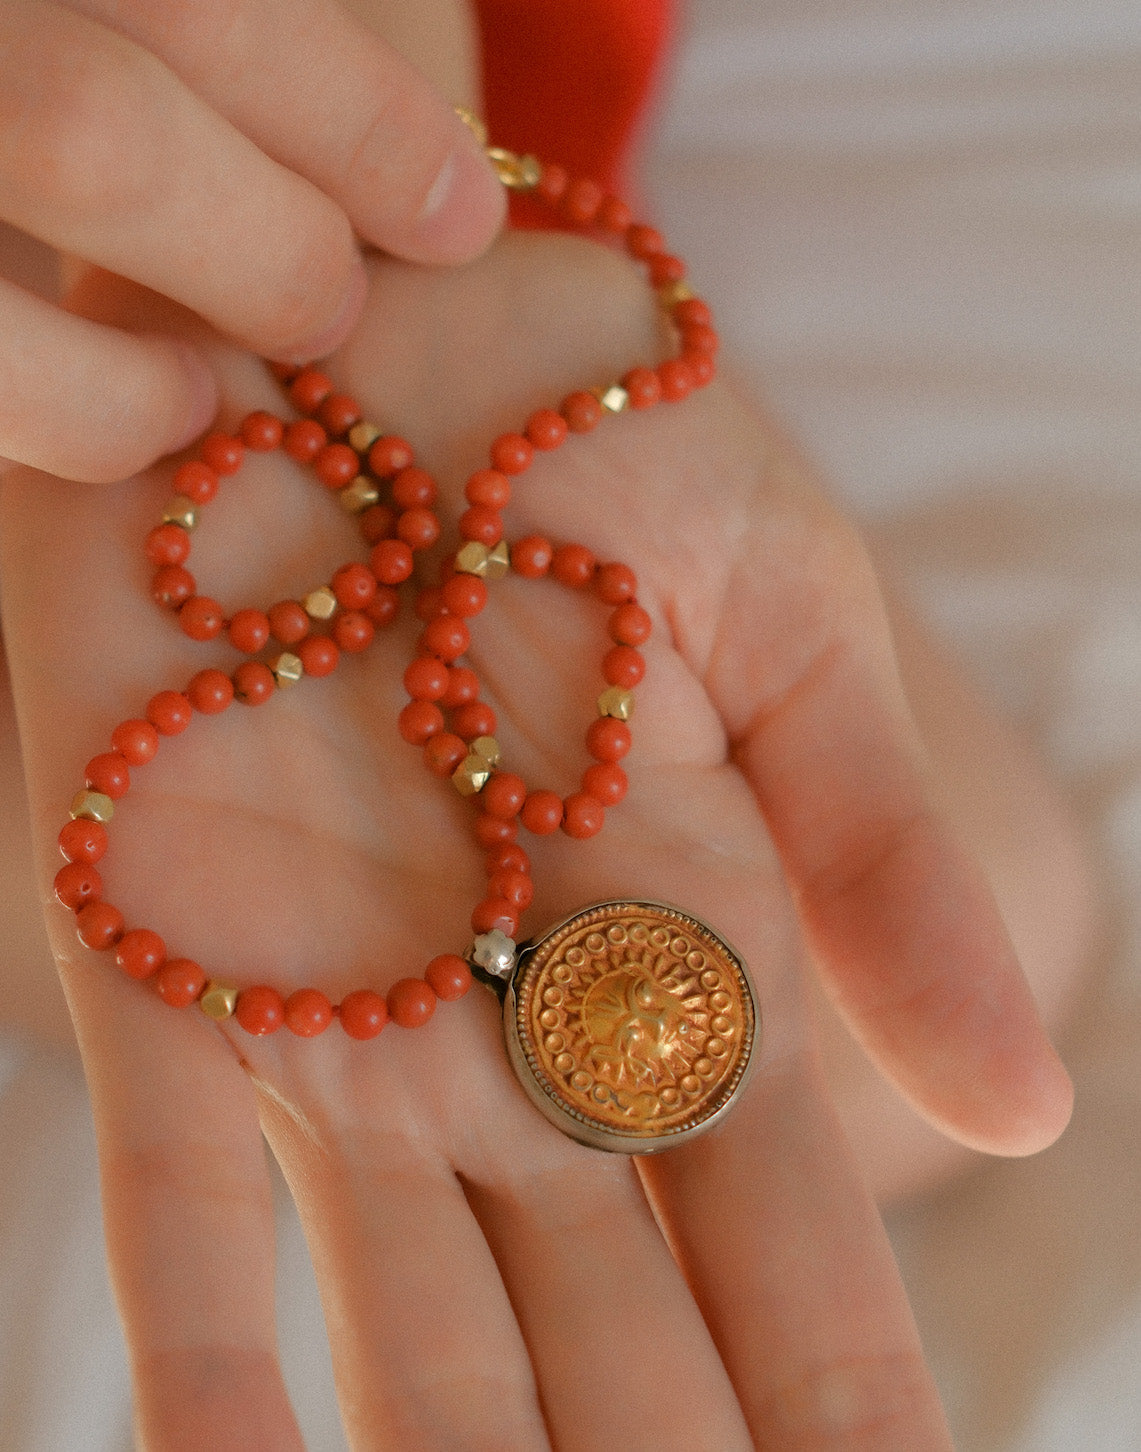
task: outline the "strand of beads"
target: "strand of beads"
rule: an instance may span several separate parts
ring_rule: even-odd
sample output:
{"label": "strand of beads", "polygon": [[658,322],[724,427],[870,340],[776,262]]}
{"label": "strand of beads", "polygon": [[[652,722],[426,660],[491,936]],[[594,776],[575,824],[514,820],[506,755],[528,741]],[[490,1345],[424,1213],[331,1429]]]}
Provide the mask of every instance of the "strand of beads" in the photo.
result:
{"label": "strand of beads", "polygon": [[[416,556],[439,539],[435,480],[415,465],[410,445],[364,421],[358,404],[315,368],[275,370],[303,418],[287,423],[260,409],[246,417],[235,435],[210,434],[195,458],[174,473],[175,497],[147,541],[147,556],[156,569],[151,592],[191,639],[207,641],[222,635],[247,658],[282,645],[268,660],[245,659],[230,675],[214,668],[197,672],[183,691],[159,691],[142,717],[125,720],[111,733],[111,749],[92,758],[58,842],[66,862],[56,878],[56,896],[75,914],[80,941],[93,950],[110,950],[127,976],[153,982],[161,999],[178,1008],[195,1003],[212,1019],[233,1018],[251,1034],[270,1034],[284,1025],[301,1037],[315,1036],[337,1017],[350,1037],[370,1039],[390,1020],[408,1028],[428,1022],[437,1001],[458,999],[471,984],[470,964],[455,953],[437,955],[419,978],[402,978],[383,996],[367,987],[350,993],[337,1005],[315,987],[284,995],[266,984],[240,988],[210,978],[196,961],[168,954],[164,940],[150,928],[127,928],[120,910],[105,901],[98,864],[108,847],[107,823],[130,786],[130,770],[152,761],[163,737],[181,734],[196,716],[217,716],[236,699],[255,706],[304,676],[323,676],[335,669],[341,651],[361,651],[399,611],[399,587],[412,578]],[[536,193],[565,223],[618,235],[630,255],[642,263],[679,336],[680,352],[654,367],[634,367],[615,383],[570,394],[558,409],[537,409],[519,432],[501,435],[490,445],[489,465],[468,478],[457,546],[448,556],[439,586],[419,589],[415,610],[425,627],[404,679],[410,698],[398,721],[403,738],[422,747],[428,769],[477,801],[474,834],[485,855],[488,891],[471,916],[476,934],[513,936],[533,894],[529,859],[516,840],[520,825],[541,836],[562,829],[569,837],[592,837],[627,790],[621,762],[630,746],[631,689],[642,679],[651,618],[636,600],[636,577],[626,564],[597,562],[587,547],[533,536],[506,545],[502,516],[514,481],[542,454],[594,429],[608,415],[678,401],[713,378],[717,342],[707,306],[688,291],[681,262],[666,252],[660,234],[631,220],[626,205],[587,181],[571,182],[561,169],[492,150],[506,186]],[[527,579],[549,574],[565,586],[593,592],[611,610],[598,715],[586,732],[590,757],[579,791],[563,799],[500,768],[494,715],[471,668],[459,662],[471,642],[468,624],[487,604],[487,584],[510,569]],[[246,450],[267,453],[279,448],[306,465],[359,521],[369,560],[348,562],[304,598],[226,614],[215,599],[201,594],[186,564],[200,510],[241,466]],[[391,503],[380,501],[381,484],[390,487]]]}

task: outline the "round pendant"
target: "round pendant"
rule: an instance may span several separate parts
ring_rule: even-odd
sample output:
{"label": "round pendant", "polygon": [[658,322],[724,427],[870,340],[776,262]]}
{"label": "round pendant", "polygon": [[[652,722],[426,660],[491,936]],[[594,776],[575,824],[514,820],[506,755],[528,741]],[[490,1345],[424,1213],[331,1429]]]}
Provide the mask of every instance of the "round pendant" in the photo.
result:
{"label": "round pendant", "polygon": [[745,1080],[760,1030],[749,974],[741,957],[704,922],[676,908],[652,902],[616,900],[587,907],[519,949],[504,998],[504,1030],[509,1057],[524,1088],[540,1110],[564,1132],[588,1146],[642,1155],[666,1149],[712,1126],[724,1116]]}

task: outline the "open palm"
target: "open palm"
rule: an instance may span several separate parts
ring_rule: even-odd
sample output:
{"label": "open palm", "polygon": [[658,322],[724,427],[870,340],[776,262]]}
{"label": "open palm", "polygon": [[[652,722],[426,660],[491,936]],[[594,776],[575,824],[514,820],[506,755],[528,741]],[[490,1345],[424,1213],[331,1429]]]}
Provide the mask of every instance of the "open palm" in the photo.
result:
{"label": "open palm", "polygon": [[[979,1147],[1024,1153],[1060,1129],[1067,1096],[983,884],[927,807],[922,754],[904,702],[874,581],[856,537],[821,499],[794,455],[720,384],[681,403],[615,419],[544,457],[517,484],[506,516],[509,539],[538,532],[632,564],[655,627],[638,696],[628,796],[594,839],[528,839],[537,893],[523,936],[594,900],[634,896],[674,902],[710,921],[750,962],[765,1022],[758,1069],[726,1125],[653,1161],[635,1163],[575,1146],[534,1113],[505,1063],[495,1000],[479,988],[414,1033],[391,1026],[376,1040],[256,1038],[168,1008],[77,943],[62,910],[51,924],[91,1083],[104,1169],[109,1242],[134,1358],[147,1445],[284,1448],[298,1443],[274,1357],[271,1205],[259,1126],[283,1167],[306,1227],[325,1303],[346,1426],[354,1446],[409,1447],[939,1447],[946,1437],[880,1227],[825,1102],[805,1005],[804,965],[816,963],[865,1047],[936,1123]],[[365,652],[261,706],[198,719],[134,777],[103,866],[108,898],[221,980],[343,992],[419,973],[434,953],[464,951],[483,880],[462,800],[425,771],[394,725],[418,626],[408,611]],[[603,383],[662,350],[641,282],[608,253],[569,239],[510,237],[477,265],[445,276],[380,261],[365,322],[329,370],[385,429],[405,434],[440,482],[445,529],[491,438],[574,388]],[[40,839],[49,844],[84,767],[116,723],[208,663],[232,667],[221,648],[191,645],[148,601],[141,540],[169,491],[169,468],[119,487],[87,494],[32,474],[5,483],[2,550],[5,623]],[[563,794],[577,785],[605,647],[605,607],[553,582],[506,578],[474,626],[470,659],[497,714],[505,767]],[[345,518],[312,478],[277,455],[251,461],[207,513],[194,545],[201,587],[232,607],[302,595],[360,549]],[[219,351],[230,379],[230,423],[253,407],[285,408],[259,363]],[[107,310],[155,305],[107,297]]]}

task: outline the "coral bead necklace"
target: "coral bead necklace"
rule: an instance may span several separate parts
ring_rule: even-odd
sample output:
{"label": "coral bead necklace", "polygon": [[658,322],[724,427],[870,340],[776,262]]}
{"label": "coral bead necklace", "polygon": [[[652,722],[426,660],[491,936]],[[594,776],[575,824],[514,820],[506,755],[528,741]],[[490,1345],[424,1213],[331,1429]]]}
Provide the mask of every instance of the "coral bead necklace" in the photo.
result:
{"label": "coral bead necklace", "polygon": [[[748,972],[739,956],[707,923],[672,906],[637,900],[592,904],[524,944],[518,928],[534,892],[520,833],[593,837],[626,794],[634,691],[644,675],[651,617],[638,601],[636,575],[626,563],[598,560],[586,546],[534,534],[508,541],[503,516],[513,489],[538,455],[555,451],[617,414],[681,400],[714,377],[716,340],[708,307],[690,293],[682,265],[655,230],[634,221],[626,205],[588,180],[572,181],[561,168],[488,148],[505,186],[537,196],[566,225],[615,237],[645,269],[681,345],[675,356],[533,412],[520,429],[492,440],[486,464],[468,477],[455,543],[446,550],[438,584],[425,584],[416,559],[442,541],[436,481],[416,463],[411,445],[365,420],[358,404],[316,367],[274,369],[299,417],[287,422],[262,409],[247,415],[233,436],[214,432],[173,475],[174,496],[145,541],[154,597],[193,641],[223,640],[246,658],[232,671],[207,666],[180,689],[161,690],[112,732],[108,749],[92,757],[58,842],[66,863],[55,879],[56,896],[74,915],[83,945],[112,953],[125,975],[150,982],[165,1003],[233,1022],[252,1035],[317,1036],[336,1020],[351,1039],[374,1039],[389,1021],[403,1029],[427,1024],[438,1002],[462,998],[475,974],[502,998],[506,1049],[525,1091],[558,1128],[595,1147],[641,1154],[666,1147],[719,1121],[740,1088],[753,1056],[759,1024]],[[397,618],[407,595],[423,628],[402,679],[408,699],[396,721],[401,738],[420,751],[427,770],[471,802],[474,840],[484,856],[488,888],[470,916],[474,938],[463,953],[445,952],[383,993],[367,985],[334,1002],[315,986],[284,993],[266,983],[241,987],[213,978],[199,962],[170,952],[157,931],[131,925],[105,897],[98,864],[109,846],[108,825],[136,770],[153,760],[163,740],[240,702],[255,707],[299,682],[328,675]],[[497,581],[509,572],[528,580],[546,576],[601,603],[607,614],[597,711],[584,733],[588,759],[578,789],[566,796],[527,783],[502,760],[494,714],[466,657],[472,633]],[[300,598],[226,612],[188,570],[193,530],[225,479],[240,470],[245,453],[279,450],[304,465],[357,521],[365,549]]]}

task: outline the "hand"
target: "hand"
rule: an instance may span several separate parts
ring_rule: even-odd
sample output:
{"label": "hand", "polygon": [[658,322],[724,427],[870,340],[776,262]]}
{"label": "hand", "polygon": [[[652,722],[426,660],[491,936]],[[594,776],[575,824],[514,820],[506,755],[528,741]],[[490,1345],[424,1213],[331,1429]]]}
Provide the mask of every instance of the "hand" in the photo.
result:
{"label": "hand", "polygon": [[[274,1355],[271,1210],[259,1125],[282,1165],[301,1211],[323,1292],[346,1423],[354,1446],[714,1446],[945,1448],[947,1437],[883,1232],[825,1098],[804,997],[809,955],[871,1054],[934,1120],[972,1145],[1022,1154],[1051,1140],[1068,1115],[1069,1083],[1045,1041],[984,885],[928,806],[924,771],[871,572],[852,530],[822,501],[797,458],[720,384],[680,404],[614,420],[542,460],[517,483],[507,518],[511,538],[538,530],[632,564],[656,624],[638,704],[629,796],[596,839],[529,841],[538,896],[525,926],[537,928],[592,900],[631,893],[675,901],[711,921],[751,962],[765,1021],[759,1069],[725,1125],[666,1155],[634,1164],[568,1142],[529,1106],[504,1061],[494,1001],[479,988],[420,1028],[353,1044],[336,1025],[314,1042],[217,1030],[193,1009],[178,1015],[76,943],[66,913],[50,921],[91,1084],[102,1157],[110,1254],[131,1342],[145,1445],[297,1446]],[[165,744],[119,808],[104,869],[108,898],[222,979],[343,990],[417,973],[434,953],[462,948],[482,883],[462,804],[394,730],[416,626],[407,620],[324,682],[307,681],[255,711],[237,707]],[[541,405],[661,352],[641,280],[599,248],[559,238],[508,238],[475,267],[439,275],[382,259],[362,327],[330,369],[383,427],[406,434],[445,487],[445,518],[492,437]],[[49,845],[87,760],[118,721],[224,652],[192,648],[147,600],[141,541],[170,490],[167,466],[143,482],[83,494],[28,476],[6,481],[0,522],[0,578],[36,826]],[[498,715],[506,761],[532,783],[573,786],[604,637],[599,608],[550,584],[507,578],[475,626],[472,656]],[[212,506],[195,539],[195,569],[225,603],[269,602],[310,588],[351,553],[352,531],[321,489],[276,456],[252,463]],[[282,407],[259,364],[223,356],[230,423],[251,407]],[[107,294],[104,320],[128,303]]]}
{"label": "hand", "polygon": [[[354,236],[402,257],[433,264],[466,261],[488,244],[502,219],[502,191],[471,137],[445,98],[338,0],[202,0],[190,5],[104,0],[20,0],[0,12],[0,219],[69,255],[134,280],[177,302],[265,356],[302,359],[325,353],[346,336],[364,301],[364,271]],[[117,480],[197,436],[217,410],[216,382],[201,353],[176,337],[100,327],[0,279],[0,455],[80,480]]]}

